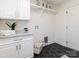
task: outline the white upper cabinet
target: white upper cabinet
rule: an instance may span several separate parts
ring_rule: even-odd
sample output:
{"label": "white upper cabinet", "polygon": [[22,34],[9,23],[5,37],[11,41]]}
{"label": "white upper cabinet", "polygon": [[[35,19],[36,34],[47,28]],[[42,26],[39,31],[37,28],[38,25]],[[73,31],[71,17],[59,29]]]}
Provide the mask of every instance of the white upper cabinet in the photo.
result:
{"label": "white upper cabinet", "polygon": [[3,19],[12,19],[25,20],[29,20],[30,18],[30,0],[0,0],[0,18]]}
{"label": "white upper cabinet", "polygon": [[0,0],[0,18],[3,19],[14,19],[15,17],[16,4],[16,0]]}
{"label": "white upper cabinet", "polygon": [[30,0],[17,0],[17,4],[16,13],[16,18],[18,19],[20,19],[27,20],[25,19],[29,20],[30,18]]}

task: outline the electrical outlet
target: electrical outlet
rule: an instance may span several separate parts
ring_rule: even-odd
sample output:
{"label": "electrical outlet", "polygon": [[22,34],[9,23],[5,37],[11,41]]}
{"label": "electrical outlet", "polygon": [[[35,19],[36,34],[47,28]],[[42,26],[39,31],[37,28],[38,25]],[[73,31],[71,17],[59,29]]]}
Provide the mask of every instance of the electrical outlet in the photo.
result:
{"label": "electrical outlet", "polygon": [[37,24],[35,27],[36,30],[40,28],[39,27]]}

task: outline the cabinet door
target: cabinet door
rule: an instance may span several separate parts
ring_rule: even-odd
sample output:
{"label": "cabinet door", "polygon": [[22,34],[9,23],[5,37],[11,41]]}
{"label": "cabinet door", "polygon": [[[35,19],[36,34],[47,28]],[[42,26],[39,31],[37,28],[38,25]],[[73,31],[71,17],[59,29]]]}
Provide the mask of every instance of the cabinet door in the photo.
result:
{"label": "cabinet door", "polygon": [[1,47],[0,45],[0,58],[12,58],[19,57],[17,48],[16,44],[12,44],[8,45],[5,45]]}
{"label": "cabinet door", "polygon": [[29,20],[30,18],[30,0],[17,0],[17,11],[16,18],[18,19],[25,20]]}
{"label": "cabinet door", "polygon": [[56,35],[55,39],[56,37],[55,41],[60,44],[66,46],[66,21],[67,17],[66,19],[66,14],[65,10],[61,10],[63,11],[61,12],[57,15],[56,24]]}
{"label": "cabinet door", "polygon": [[16,0],[0,0],[0,18],[3,19],[14,19],[15,18],[15,14],[16,4]]}
{"label": "cabinet door", "polygon": [[67,16],[68,20],[68,27],[69,27],[67,31],[67,35],[68,39],[67,38],[68,42],[67,46],[71,48],[75,49],[79,51],[79,6],[74,6],[76,7],[73,7],[69,9],[68,10],[68,18]]}
{"label": "cabinet door", "polygon": [[20,42],[19,47],[19,53],[20,57],[23,57],[21,58],[26,57],[33,57],[33,41],[32,40],[34,39],[29,38],[27,39],[22,42]]}

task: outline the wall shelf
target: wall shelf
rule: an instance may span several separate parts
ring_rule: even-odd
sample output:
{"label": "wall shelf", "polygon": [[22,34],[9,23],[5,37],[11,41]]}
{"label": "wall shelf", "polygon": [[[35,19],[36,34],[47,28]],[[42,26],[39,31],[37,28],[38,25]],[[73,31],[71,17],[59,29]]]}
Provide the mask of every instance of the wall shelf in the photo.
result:
{"label": "wall shelf", "polygon": [[40,6],[33,4],[31,4],[31,8],[41,10],[48,12],[52,12],[56,14],[56,10],[47,8]]}

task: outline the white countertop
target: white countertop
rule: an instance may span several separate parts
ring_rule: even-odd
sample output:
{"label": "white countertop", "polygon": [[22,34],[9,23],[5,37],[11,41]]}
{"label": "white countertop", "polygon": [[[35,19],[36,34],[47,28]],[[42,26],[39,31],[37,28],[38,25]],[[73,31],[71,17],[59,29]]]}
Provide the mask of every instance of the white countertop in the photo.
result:
{"label": "white countertop", "polygon": [[15,37],[26,36],[32,35],[32,33],[28,32],[24,33],[18,33],[14,35],[2,36],[0,36],[0,39],[9,38]]}

